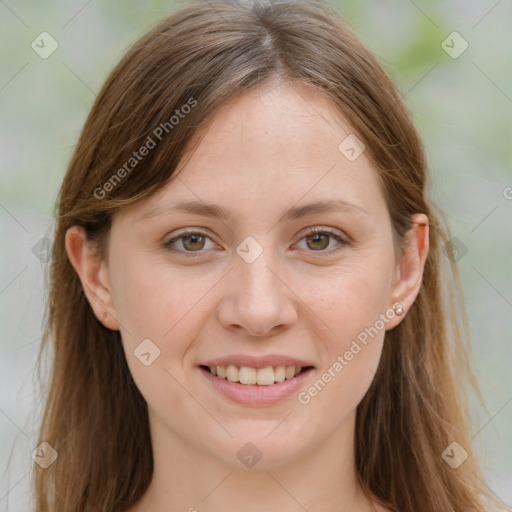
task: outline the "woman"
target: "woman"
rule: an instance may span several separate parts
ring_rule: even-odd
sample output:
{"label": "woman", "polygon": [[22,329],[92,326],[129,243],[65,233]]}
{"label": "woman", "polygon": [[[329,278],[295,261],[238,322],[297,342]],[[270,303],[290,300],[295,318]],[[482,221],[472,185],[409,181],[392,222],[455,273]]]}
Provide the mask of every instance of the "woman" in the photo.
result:
{"label": "woman", "polygon": [[41,456],[52,460],[36,464],[35,505],[36,511],[290,511],[413,512],[485,511],[492,502],[471,449],[469,415],[461,385],[474,382],[467,360],[467,340],[453,289],[459,284],[454,261],[444,270],[440,250],[449,237],[427,196],[428,172],[422,143],[397,90],[371,53],[331,7],[321,2],[285,1],[266,3],[194,2],[161,22],[133,45],[106,81],[86,121],[60,191],[51,272],[48,322],[42,348],[53,342],[53,374],[40,434]]}

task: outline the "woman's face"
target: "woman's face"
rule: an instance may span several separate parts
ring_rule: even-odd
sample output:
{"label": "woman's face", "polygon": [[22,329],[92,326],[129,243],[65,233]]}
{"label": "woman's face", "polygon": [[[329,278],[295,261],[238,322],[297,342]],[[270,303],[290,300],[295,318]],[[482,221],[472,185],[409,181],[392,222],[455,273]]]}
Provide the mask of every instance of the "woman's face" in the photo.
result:
{"label": "woman's face", "polygon": [[[287,85],[245,94],[221,110],[188,163],[180,169],[176,179],[147,200],[128,207],[114,217],[109,244],[108,264],[100,273],[111,300],[109,310],[121,333],[129,369],[148,405],[154,444],[173,437],[194,451],[239,467],[257,462],[263,469],[313,453],[336,432],[351,431],[356,408],[372,381],[379,362],[385,332],[401,321],[391,308],[399,300],[406,311],[416,296],[421,278],[425,231],[418,234],[412,251],[419,250],[401,267],[394,250],[390,218],[377,174],[351,136],[350,128],[318,93],[304,86]],[[230,379],[244,382],[233,382],[207,371],[209,366],[222,375],[224,366]],[[196,212],[173,207],[194,201]],[[292,366],[305,368],[296,377]],[[310,205],[329,202],[329,208]]]}

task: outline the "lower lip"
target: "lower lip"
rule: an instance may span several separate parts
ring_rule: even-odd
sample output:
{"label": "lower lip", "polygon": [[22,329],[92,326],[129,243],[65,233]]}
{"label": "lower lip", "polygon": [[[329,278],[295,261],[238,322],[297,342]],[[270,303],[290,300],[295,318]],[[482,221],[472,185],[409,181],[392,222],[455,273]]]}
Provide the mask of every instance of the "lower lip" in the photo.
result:
{"label": "lower lip", "polygon": [[282,382],[269,385],[248,385],[230,382],[226,379],[222,379],[199,367],[200,371],[216,390],[226,397],[239,404],[256,406],[261,405],[268,405],[276,403],[288,397],[298,390],[311,373],[313,368],[302,372],[295,377]]}

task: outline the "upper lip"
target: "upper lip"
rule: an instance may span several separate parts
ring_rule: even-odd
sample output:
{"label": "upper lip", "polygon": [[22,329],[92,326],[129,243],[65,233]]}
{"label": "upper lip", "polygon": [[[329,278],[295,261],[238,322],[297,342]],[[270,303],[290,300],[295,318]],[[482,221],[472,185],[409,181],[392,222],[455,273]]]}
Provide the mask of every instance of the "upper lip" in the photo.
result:
{"label": "upper lip", "polygon": [[296,358],[277,354],[270,354],[263,356],[255,356],[240,354],[234,354],[229,356],[225,356],[209,360],[201,365],[212,367],[219,366],[225,366],[232,365],[240,367],[244,366],[258,369],[271,366],[293,366],[302,367],[313,366],[312,364]]}

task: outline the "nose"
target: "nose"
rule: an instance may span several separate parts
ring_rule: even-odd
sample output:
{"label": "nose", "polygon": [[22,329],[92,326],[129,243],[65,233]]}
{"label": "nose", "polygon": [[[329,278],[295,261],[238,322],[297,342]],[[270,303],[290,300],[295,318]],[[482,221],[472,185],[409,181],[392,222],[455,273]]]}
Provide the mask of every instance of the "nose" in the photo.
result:
{"label": "nose", "polygon": [[290,289],[284,273],[272,258],[266,256],[269,251],[265,250],[253,263],[248,263],[240,257],[235,263],[235,268],[229,275],[226,291],[218,310],[218,318],[223,327],[229,330],[244,330],[247,335],[253,337],[267,337],[272,335],[273,331],[280,332],[291,326],[296,322],[298,317],[294,302],[294,294]]}

